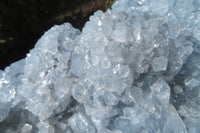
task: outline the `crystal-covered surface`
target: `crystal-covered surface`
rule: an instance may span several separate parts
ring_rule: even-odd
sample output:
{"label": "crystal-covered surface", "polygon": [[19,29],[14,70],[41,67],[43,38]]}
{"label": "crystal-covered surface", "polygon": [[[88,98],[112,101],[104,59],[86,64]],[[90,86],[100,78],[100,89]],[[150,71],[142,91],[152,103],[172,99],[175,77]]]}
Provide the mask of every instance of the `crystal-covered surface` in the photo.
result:
{"label": "crystal-covered surface", "polygon": [[200,133],[200,16],[199,12],[200,2],[196,0],[118,0],[113,4],[112,9],[108,9],[107,12],[97,11],[84,26],[82,32],[74,28],[68,23],[58,26],[54,26],[41,37],[34,48],[30,52],[25,59],[19,61],[12,64],[3,71],[0,71],[0,132],[5,133],[156,133]]}

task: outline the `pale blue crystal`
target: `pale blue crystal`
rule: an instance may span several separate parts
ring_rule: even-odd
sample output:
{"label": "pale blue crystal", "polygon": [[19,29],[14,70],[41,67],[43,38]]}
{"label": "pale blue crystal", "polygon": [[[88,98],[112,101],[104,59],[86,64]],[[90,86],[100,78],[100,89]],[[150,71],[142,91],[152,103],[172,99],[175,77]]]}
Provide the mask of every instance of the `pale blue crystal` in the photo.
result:
{"label": "pale blue crystal", "polygon": [[163,71],[167,69],[168,59],[164,57],[157,57],[153,59],[152,64],[153,70],[156,72]]}
{"label": "pale blue crystal", "polygon": [[113,4],[112,9],[108,9],[105,13],[98,11],[91,16],[89,20],[85,25],[81,32],[67,23],[59,26],[54,26],[41,37],[26,58],[12,64],[3,71],[0,71],[0,132],[5,133],[27,132],[38,133],[155,133],[198,133],[200,130],[200,62],[200,17],[199,12],[200,2],[197,0],[154,0],[150,1],[146,0],[118,0]]}

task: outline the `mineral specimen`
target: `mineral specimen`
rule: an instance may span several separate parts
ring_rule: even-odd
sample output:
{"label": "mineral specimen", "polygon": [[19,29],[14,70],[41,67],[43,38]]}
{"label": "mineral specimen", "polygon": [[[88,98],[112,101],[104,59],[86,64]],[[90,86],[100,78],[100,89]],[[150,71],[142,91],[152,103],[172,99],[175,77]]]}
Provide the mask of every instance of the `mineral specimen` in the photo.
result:
{"label": "mineral specimen", "polygon": [[156,133],[200,133],[200,0],[119,0],[106,12],[97,11],[86,24],[81,32],[67,23],[59,26],[55,26],[45,33],[30,52],[25,59],[19,61],[12,64],[3,71],[0,71],[0,132],[3,133]]}

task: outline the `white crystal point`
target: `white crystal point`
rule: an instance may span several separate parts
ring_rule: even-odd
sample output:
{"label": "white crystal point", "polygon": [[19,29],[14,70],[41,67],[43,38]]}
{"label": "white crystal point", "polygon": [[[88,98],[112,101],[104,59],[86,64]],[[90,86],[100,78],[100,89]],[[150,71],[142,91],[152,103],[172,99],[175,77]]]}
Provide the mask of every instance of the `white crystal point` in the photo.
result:
{"label": "white crystal point", "polygon": [[156,97],[159,101],[160,102],[164,105],[169,103],[170,97],[170,90],[171,90],[168,84],[163,80],[159,80],[153,84],[150,88],[151,88],[152,95],[154,95],[151,97]]}
{"label": "white crystal point", "polygon": [[168,59],[165,57],[157,57],[153,59],[152,64],[153,69],[155,72],[164,71],[167,69]]}
{"label": "white crystal point", "polygon": [[103,96],[105,104],[108,105],[117,105],[119,101],[119,97],[118,99],[117,96],[116,96],[110,92],[105,92],[104,96]]}
{"label": "white crystal point", "polygon": [[75,133],[95,133],[95,129],[82,114],[78,113],[76,114],[75,114],[68,120],[70,125],[72,129]]}
{"label": "white crystal point", "polygon": [[39,132],[37,133],[54,133],[54,127],[45,122],[41,122],[36,125],[39,130]]}
{"label": "white crystal point", "polygon": [[31,133],[32,129],[32,125],[28,124],[27,122],[26,124],[24,124],[21,130],[21,133]]}

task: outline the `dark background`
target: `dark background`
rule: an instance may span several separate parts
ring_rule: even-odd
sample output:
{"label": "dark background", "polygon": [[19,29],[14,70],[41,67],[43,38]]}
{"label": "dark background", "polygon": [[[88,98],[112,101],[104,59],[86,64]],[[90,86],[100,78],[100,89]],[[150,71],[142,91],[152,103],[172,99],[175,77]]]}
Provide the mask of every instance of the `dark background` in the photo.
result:
{"label": "dark background", "polygon": [[4,69],[7,66],[16,61],[25,57],[29,50],[33,48],[38,39],[51,27],[56,24],[61,24],[65,22],[69,22],[76,28],[81,30],[84,25],[86,21],[88,21],[89,16],[93,14],[97,10],[101,10],[106,11],[106,9],[111,7],[112,3],[116,0],[0,0],[0,69]]}

